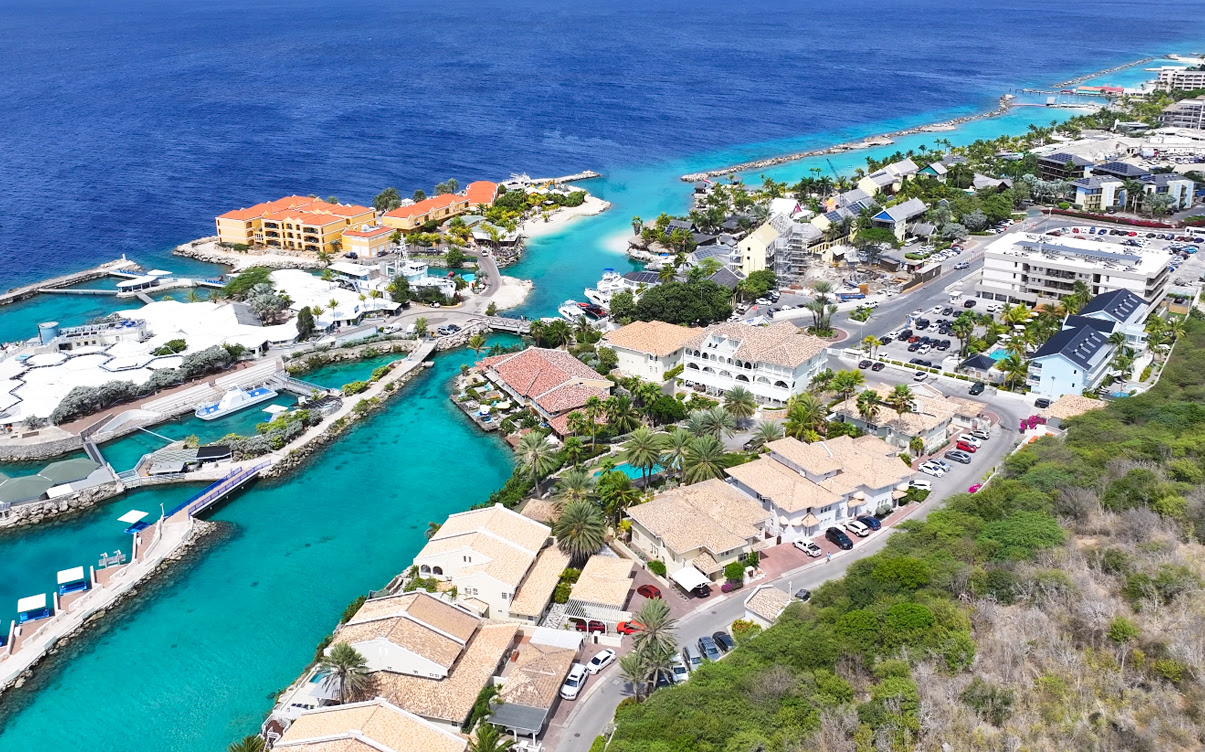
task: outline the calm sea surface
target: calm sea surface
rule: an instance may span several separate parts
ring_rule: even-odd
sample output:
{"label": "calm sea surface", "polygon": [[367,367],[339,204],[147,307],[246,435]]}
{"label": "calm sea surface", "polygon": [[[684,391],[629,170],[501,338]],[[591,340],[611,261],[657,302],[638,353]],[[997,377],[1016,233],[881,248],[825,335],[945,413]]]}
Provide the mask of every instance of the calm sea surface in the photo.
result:
{"label": "calm sea surface", "polygon": [[[214,214],[289,193],[330,195],[365,204],[386,184],[408,193],[449,177],[498,179],[519,171],[542,177],[595,168],[606,176],[585,186],[615,205],[611,211],[531,242],[529,255],[508,273],[537,281],[524,312],[544,315],[597,279],[604,267],[630,268],[620,250],[631,217],[685,209],[684,172],[966,114],[992,106],[1008,88],[1049,83],[1141,57],[1205,48],[1205,24],[1197,1],[970,4],[945,0],[811,7],[764,2],[564,3],[524,1],[341,5],[328,2],[51,2],[0,3],[0,108],[0,289],[122,255],[185,274],[213,269],[165,255],[174,245],[212,232]],[[32,685],[0,703],[0,749],[207,752],[257,728],[276,691],[291,682],[351,598],[385,582],[419,549],[426,524],[484,499],[510,473],[510,454],[472,428],[447,400],[449,379],[472,354],[442,354],[387,411],[361,425],[289,480],[254,487],[218,511],[222,539],[40,671]],[[175,504],[194,489],[142,491],[76,519],[0,539],[0,619],[11,619],[15,598],[52,588],[54,572],[130,545],[115,518],[126,511]],[[0,341],[30,336],[39,319],[72,323],[127,306],[105,298],[45,297],[0,310]],[[1067,111],[1021,108],[1004,118],[900,141],[887,151],[947,138],[957,143],[1066,117]],[[116,464],[127,464],[159,441],[144,435],[107,448]],[[337,385],[361,376],[366,366],[335,366],[314,377]],[[170,438],[202,430],[187,420],[163,427]],[[770,170],[777,179],[796,179],[813,163]],[[862,163],[863,153],[832,159],[839,171]],[[1143,75],[1130,71],[1101,79],[1133,84]],[[259,416],[248,414],[230,429],[248,430]]]}

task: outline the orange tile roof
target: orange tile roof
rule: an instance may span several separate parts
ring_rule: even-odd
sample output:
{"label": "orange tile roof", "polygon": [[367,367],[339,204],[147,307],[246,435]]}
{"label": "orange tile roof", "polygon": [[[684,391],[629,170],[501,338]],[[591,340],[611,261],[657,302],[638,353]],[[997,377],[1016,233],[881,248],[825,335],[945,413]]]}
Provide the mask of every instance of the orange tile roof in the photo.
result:
{"label": "orange tile roof", "polygon": [[315,226],[324,226],[332,224],[346,222],[346,218],[323,213],[318,213],[297,209],[274,212],[263,217],[265,220],[276,221],[293,221]]}
{"label": "orange tile roof", "polygon": [[466,191],[466,197],[470,204],[480,205],[483,204],[492,204],[496,196],[497,192],[498,184],[488,181],[474,181],[467,186]]}
{"label": "orange tile roof", "polygon": [[410,218],[428,213],[433,210],[446,207],[456,203],[464,202],[466,198],[452,194],[445,194],[429,198],[408,206],[403,206],[388,212],[383,216],[402,218]]}
{"label": "orange tile roof", "polygon": [[307,211],[311,211],[330,214],[342,217],[351,217],[360,215],[366,213],[371,213],[375,210],[363,206],[347,204],[334,204],[323,201],[315,201],[314,203],[305,207]]}
{"label": "orange tile roof", "polygon": [[232,219],[244,221],[261,217],[271,213],[288,209],[295,209],[314,204],[317,200],[313,198],[294,195],[273,201],[256,204],[250,207],[232,211],[219,215],[218,219]]}

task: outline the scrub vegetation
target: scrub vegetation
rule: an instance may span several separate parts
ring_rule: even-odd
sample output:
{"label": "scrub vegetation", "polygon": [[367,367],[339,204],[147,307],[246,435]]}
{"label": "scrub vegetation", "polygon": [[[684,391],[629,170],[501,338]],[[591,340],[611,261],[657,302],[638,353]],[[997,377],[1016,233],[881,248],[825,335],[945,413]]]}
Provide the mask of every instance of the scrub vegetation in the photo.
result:
{"label": "scrub vegetation", "polygon": [[1194,314],[1156,389],[1070,420],[1066,437],[1040,440],[1007,458],[999,476],[976,494],[958,494],[924,520],[906,521],[881,553],[852,564],[846,577],[817,588],[809,602],[792,604],[774,626],[743,639],[739,648],[721,662],[705,665],[683,686],[657,690],[644,703],[624,702],[610,750],[662,752],[844,751],[957,749],[962,750],[1155,750],[1199,748],[1205,741],[1205,610],[1200,594],[1205,575],[1205,383],[1205,322]]}

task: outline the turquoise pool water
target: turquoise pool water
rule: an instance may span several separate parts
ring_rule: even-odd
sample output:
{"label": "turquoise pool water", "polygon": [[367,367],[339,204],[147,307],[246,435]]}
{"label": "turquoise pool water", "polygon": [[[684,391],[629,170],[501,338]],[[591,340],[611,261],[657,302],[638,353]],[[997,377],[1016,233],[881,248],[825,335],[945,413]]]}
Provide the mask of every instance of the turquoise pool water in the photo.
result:
{"label": "turquoise pool water", "polygon": [[998,362],[1008,357],[1007,351],[1001,348],[997,348],[989,352],[988,355],[991,359]]}
{"label": "turquoise pool water", "polygon": [[[633,479],[639,479],[644,477],[643,469],[631,465],[626,462],[616,465],[613,469],[624,474]],[[664,468],[658,464],[653,466],[650,472],[651,475],[661,472]],[[602,471],[601,469],[594,473],[595,477],[601,475]]]}
{"label": "turquoise pool water", "polygon": [[473,273],[463,273],[459,275],[466,282],[472,284],[476,279],[476,275]]}

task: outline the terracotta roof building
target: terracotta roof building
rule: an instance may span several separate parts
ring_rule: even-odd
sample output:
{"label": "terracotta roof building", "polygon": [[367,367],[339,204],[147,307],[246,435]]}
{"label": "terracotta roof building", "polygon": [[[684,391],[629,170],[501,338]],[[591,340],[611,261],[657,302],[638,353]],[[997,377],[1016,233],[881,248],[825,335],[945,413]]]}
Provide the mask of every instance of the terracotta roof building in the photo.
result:
{"label": "terracotta roof building", "polygon": [[872,387],[880,399],[876,414],[868,421],[858,409],[858,400],[855,396],[831,408],[838,419],[851,424],[868,433],[879,437],[896,447],[906,450],[913,438],[921,438],[924,443],[924,454],[931,454],[946,444],[951,436],[979,427],[988,421],[979,417],[985,405],[959,397],[945,396],[938,392],[914,386],[911,410],[901,414],[885,404],[891,390],[884,386]]}
{"label": "terracotta roof building", "polygon": [[469,198],[454,194],[442,194],[417,202],[402,206],[387,212],[381,218],[381,225],[407,232],[418,230],[428,221],[441,222],[468,211],[469,207]]}
{"label": "terracotta roof building", "polygon": [[339,630],[339,640],[351,644],[366,658],[370,670],[384,670],[435,679],[446,678],[481,622],[475,616],[436,596],[423,592],[411,593],[370,600]]}
{"label": "terracotta roof building", "polygon": [[493,204],[498,192],[498,184],[488,181],[475,181],[466,186],[465,195],[470,209],[474,209],[480,207],[487,207]]}
{"label": "terracotta roof building", "polygon": [[369,701],[316,709],[302,714],[287,729],[273,747],[291,752],[464,752],[468,740],[459,734],[431,723],[380,698]]}
{"label": "terracotta roof building", "polygon": [[693,566],[712,580],[717,580],[726,564],[748,555],[756,543],[765,537],[763,529],[771,516],[757,501],[721,480],[714,479],[666,491],[649,502],[629,508],[627,513],[632,522],[632,545],[650,558],[663,561],[669,573]]}
{"label": "terracotta roof building", "polygon": [[590,397],[608,398],[612,383],[565,351],[532,347],[518,353],[504,354],[483,359],[480,364],[486,378],[507,394],[520,405],[533,408],[558,435],[566,435],[568,414],[583,407]]}
{"label": "terracotta roof building", "polygon": [[701,333],[703,329],[676,325],[658,321],[637,321],[605,334],[602,341],[602,345],[612,347],[618,358],[617,369],[625,376],[638,377],[655,382],[663,381],[665,372],[681,364],[686,343]]}
{"label": "terracotta roof building", "polygon": [[309,197],[290,196],[225,213],[215,218],[219,243],[330,253],[336,250],[345,229],[362,224],[374,224],[375,212],[372,208],[355,205],[335,204]]}
{"label": "terracotta roof building", "polygon": [[771,585],[766,584],[757,587],[744,601],[746,618],[765,628],[771,626],[782,612],[791,602],[792,596],[784,591]]}
{"label": "terracotta roof building", "polygon": [[681,378],[685,385],[703,387],[711,395],[722,395],[736,386],[746,387],[762,404],[783,405],[793,396],[805,391],[811,380],[822,368],[827,358],[826,342],[802,331],[792,323],[781,322],[762,327],[738,322],[717,324],[709,327],[686,342],[684,350],[684,369]]}
{"label": "terracotta roof building", "polygon": [[517,657],[507,665],[501,677],[501,687],[496,704],[492,707],[489,721],[518,735],[535,736],[541,732],[558,699],[560,689],[570,668],[578,658],[583,637],[579,633],[545,628],[535,628],[523,636],[516,649]]}

